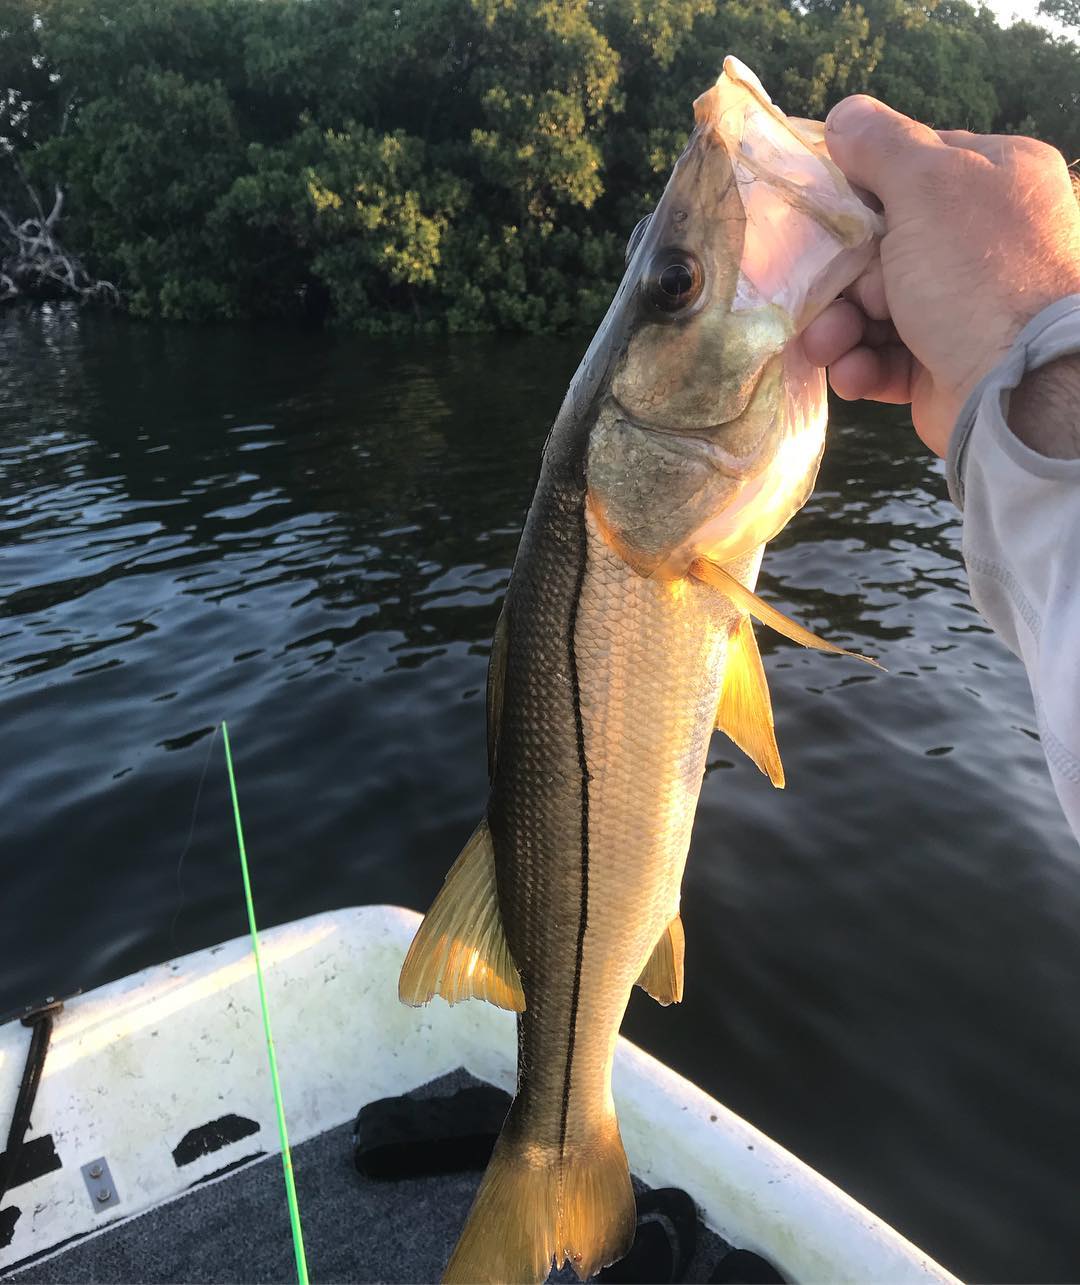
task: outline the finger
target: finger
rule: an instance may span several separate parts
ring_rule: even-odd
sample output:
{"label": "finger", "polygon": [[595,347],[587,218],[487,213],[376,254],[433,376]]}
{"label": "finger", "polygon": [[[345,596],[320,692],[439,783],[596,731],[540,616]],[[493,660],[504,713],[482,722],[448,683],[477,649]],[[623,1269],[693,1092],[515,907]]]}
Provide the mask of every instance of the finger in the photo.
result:
{"label": "finger", "polygon": [[914,365],[912,355],[903,345],[895,344],[876,349],[863,346],[856,347],[838,359],[829,369],[829,381],[835,393],[844,400],[868,399],[895,404],[907,403],[911,401]]}
{"label": "finger", "polygon": [[895,111],[877,100],[864,95],[856,95],[843,100],[832,109],[826,120],[826,135],[830,156],[852,182],[870,190],[888,206],[893,201],[902,201],[911,192],[911,170],[931,152],[944,151],[945,145],[933,130]]}
{"label": "finger", "polygon": [[865,314],[876,321],[885,321],[889,319],[890,313],[886,298],[882,266],[880,258],[875,257],[864,271],[845,291],[845,295],[860,307]]}
{"label": "finger", "polygon": [[862,341],[866,322],[864,314],[852,302],[842,299],[834,302],[804,330],[802,340],[804,353],[812,364],[823,367],[831,364]]}
{"label": "finger", "polygon": [[951,148],[973,151],[995,161],[999,160],[1008,141],[1005,137],[994,135],[981,135],[965,130],[938,130],[937,135],[945,145]]}
{"label": "finger", "polygon": [[1046,145],[1035,139],[1022,135],[983,135],[964,130],[937,131],[938,136],[945,145],[952,148],[972,151],[995,163],[1000,163],[1020,153],[1045,154]]}

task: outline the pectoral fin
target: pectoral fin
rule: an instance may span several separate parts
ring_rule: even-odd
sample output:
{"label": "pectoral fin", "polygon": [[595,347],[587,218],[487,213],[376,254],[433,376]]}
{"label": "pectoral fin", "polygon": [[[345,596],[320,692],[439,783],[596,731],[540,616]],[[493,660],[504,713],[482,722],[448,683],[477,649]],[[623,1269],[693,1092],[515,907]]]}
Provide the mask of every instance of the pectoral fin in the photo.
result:
{"label": "pectoral fin", "polygon": [[865,662],[879,669],[884,668],[873,658],[844,649],[819,637],[795,622],[747,588],[722,567],[706,558],[698,557],[690,564],[689,573],[727,596],[742,610],[802,646],[848,656]]}
{"label": "pectoral fin", "polygon": [[745,615],[736,628],[729,642],[726,665],[717,718],[717,727],[748,755],[776,788],[784,788],[785,776],[776,741],[770,696],[751,620]]}
{"label": "pectoral fin", "polygon": [[453,866],[408,950],[399,979],[399,1000],[410,1005],[423,1005],[437,993],[450,1003],[471,998],[482,998],[501,1008],[522,1012],[526,1005],[519,974],[511,955],[502,923],[496,894],[494,852],[487,822],[481,822]]}
{"label": "pectoral fin", "polygon": [[663,932],[636,984],[663,1006],[682,1001],[684,978],[684,956],[685,938],[681,917],[677,914]]}

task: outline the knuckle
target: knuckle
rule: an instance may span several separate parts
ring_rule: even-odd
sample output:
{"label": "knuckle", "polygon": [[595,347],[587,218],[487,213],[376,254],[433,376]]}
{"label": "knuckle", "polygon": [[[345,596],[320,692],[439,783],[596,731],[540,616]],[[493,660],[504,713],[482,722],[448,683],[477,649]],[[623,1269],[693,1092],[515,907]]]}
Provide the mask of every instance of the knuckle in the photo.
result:
{"label": "knuckle", "polygon": [[1069,175],[1064,156],[1056,147],[1032,138],[1021,138],[1009,141],[1009,146],[1003,151],[1002,168],[1013,177],[1014,182],[1032,192],[1053,190],[1067,186]]}
{"label": "knuckle", "polygon": [[1057,168],[1064,166],[1064,158],[1062,154],[1056,147],[1037,139],[1025,136],[1018,136],[1009,140],[1010,149],[1017,157],[1023,157],[1041,166]]}
{"label": "knuckle", "polygon": [[914,121],[903,120],[889,122],[888,128],[880,129],[878,143],[882,154],[887,160],[901,161],[914,167],[930,164],[939,148],[937,139],[928,128]]}
{"label": "knuckle", "polygon": [[913,166],[910,178],[921,199],[940,210],[951,212],[970,199],[973,172],[977,167],[977,159],[972,152],[943,148],[923,148],[917,164]]}
{"label": "knuckle", "polygon": [[883,142],[879,155],[879,163],[890,172],[893,189],[899,194],[905,192],[918,193],[921,199],[931,199],[947,176],[948,166],[944,147],[924,146],[921,141],[913,141],[909,133],[906,137],[895,136]]}

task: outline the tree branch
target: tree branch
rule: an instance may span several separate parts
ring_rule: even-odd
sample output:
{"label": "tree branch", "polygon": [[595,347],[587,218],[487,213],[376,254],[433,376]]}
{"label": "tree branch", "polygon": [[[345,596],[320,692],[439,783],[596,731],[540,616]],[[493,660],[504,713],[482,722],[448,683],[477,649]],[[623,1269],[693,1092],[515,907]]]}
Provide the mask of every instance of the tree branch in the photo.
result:
{"label": "tree branch", "polygon": [[64,191],[57,185],[52,209],[47,218],[37,193],[13,157],[11,157],[38,214],[17,224],[12,213],[0,208],[0,304],[19,298],[74,298],[84,301],[103,301],[115,304],[119,302],[119,293],[112,283],[92,278],[86,271],[78,258],[65,252],[59,243],[55,232],[64,204]]}

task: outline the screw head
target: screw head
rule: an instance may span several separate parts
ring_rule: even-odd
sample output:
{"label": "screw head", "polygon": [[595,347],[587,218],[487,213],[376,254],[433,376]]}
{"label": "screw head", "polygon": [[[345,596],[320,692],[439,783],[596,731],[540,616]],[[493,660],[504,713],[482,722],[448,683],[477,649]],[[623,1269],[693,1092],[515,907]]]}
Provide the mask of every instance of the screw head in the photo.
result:
{"label": "screw head", "polygon": [[96,1199],[101,1203],[106,1203],[112,1199],[112,1193],[110,1189],[106,1187],[102,1187],[97,1193]]}
{"label": "screw head", "polygon": [[103,1170],[102,1166],[99,1164],[94,1164],[89,1167],[88,1172],[89,1176],[94,1179],[98,1179],[102,1176]]}

